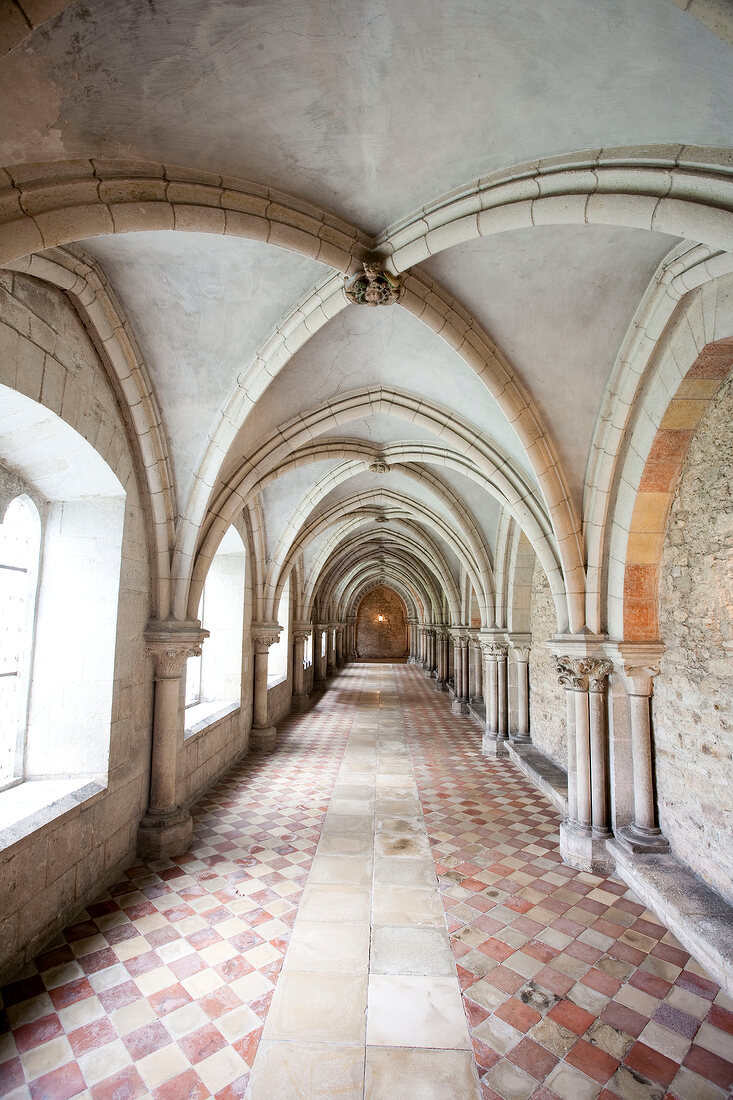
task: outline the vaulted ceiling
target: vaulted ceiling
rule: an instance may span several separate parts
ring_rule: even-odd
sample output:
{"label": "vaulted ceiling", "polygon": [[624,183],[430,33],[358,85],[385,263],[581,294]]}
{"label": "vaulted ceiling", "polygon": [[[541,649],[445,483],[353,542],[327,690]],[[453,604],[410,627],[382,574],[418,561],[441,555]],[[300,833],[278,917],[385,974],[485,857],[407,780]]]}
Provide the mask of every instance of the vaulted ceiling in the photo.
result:
{"label": "vaulted ceiling", "polygon": [[[487,627],[501,619],[494,576],[509,539],[523,532],[559,591],[565,552],[555,512],[563,505],[571,531],[580,532],[586,473],[603,403],[626,334],[661,264],[692,246],[676,224],[629,215],[569,216],[566,211],[507,217],[497,229],[461,229],[439,236],[404,270],[398,249],[432,231],[447,204],[465,203],[466,219],[484,186],[518,208],[526,199],[521,182],[562,167],[568,193],[592,193],[599,165],[639,171],[697,161],[723,163],[733,116],[729,19],[705,5],[639,0],[422,0],[283,0],[279,3],[212,0],[81,0],[50,5],[51,18],[9,31],[0,65],[0,157],[12,186],[89,175],[101,199],[104,179],[126,177],[125,232],[69,230],[61,244],[66,264],[86,262],[118,304],[157,402],[172,491],[171,560],[194,562],[244,510],[258,569],[258,616],[273,618],[280,589],[292,569],[300,579],[300,613],[342,611],[370,579],[389,579],[432,619],[470,617],[470,587]],[[170,227],[150,223],[129,180],[156,177],[172,203],[175,172],[159,166],[180,166],[181,187],[242,195],[240,211],[266,218],[287,206],[292,234],[247,233],[234,220],[206,227],[178,210]],[[347,302],[341,287],[371,250],[406,281],[401,302],[372,309]],[[303,244],[311,224],[327,225],[319,240],[352,241],[349,264]]]}

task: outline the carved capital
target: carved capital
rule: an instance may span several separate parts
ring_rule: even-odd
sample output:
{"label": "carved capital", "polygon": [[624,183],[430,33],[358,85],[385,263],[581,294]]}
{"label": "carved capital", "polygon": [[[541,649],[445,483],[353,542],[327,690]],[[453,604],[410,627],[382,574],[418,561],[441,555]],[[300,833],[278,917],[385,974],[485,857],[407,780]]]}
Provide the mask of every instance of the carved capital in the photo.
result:
{"label": "carved capital", "polygon": [[554,661],[558,676],[559,684],[566,688],[581,691],[587,690],[587,681],[582,668],[585,658],[574,659],[567,656],[554,655]]}
{"label": "carved capital", "polygon": [[251,629],[252,639],[255,651],[255,653],[260,654],[267,653],[272,645],[277,643],[282,629],[277,623],[253,623]]}
{"label": "carved capital", "polygon": [[589,667],[587,671],[589,691],[598,693],[604,691],[605,683],[607,678],[613,670],[613,662],[605,659],[589,659],[587,663]]}
{"label": "carved capital", "polygon": [[209,631],[201,628],[198,622],[163,623],[150,623],[145,633],[146,649],[153,659],[155,679],[178,679],[184,674],[186,663],[189,657],[201,655],[203,642],[209,635]]}
{"label": "carved capital", "polygon": [[518,663],[528,663],[531,651],[531,646],[517,645],[512,644],[512,650]]}
{"label": "carved capital", "polygon": [[555,656],[555,663],[561,686],[574,690],[584,692],[590,691],[599,692],[603,690],[605,680],[613,668],[612,662],[606,659],[586,656],[575,658],[564,656]]}
{"label": "carved capital", "polygon": [[653,692],[653,681],[660,671],[659,665],[627,665],[624,661],[623,670],[627,690],[630,695],[651,696]]}
{"label": "carved capital", "polygon": [[300,642],[305,643],[310,636],[311,630],[300,629],[296,630],[294,628],[292,637],[295,642]]}

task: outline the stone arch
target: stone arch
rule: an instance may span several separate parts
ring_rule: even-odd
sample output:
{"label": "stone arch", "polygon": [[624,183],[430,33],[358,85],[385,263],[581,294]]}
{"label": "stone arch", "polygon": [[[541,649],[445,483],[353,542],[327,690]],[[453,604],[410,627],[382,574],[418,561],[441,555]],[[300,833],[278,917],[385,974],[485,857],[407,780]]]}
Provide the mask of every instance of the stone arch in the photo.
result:
{"label": "stone arch", "polygon": [[697,357],[672,396],[651,442],[636,493],[628,537],[623,590],[623,639],[629,641],[655,641],[659,638],[658,597],[661,559],[670,511],[686,455],[695,432],[708,407],[733,367],[733,336],[707,345]]}
{"label": "stone arch", "polygon": [[[460,620],[460,602],[458,590],[450,570],[439,546],[424,529],[411,522],[400,520],[401,550],[391,552],[394,558],[404,557],[413,573],[420,579],[426,593],[430,597],[427,602],[436,609],[440,606],[439,584],[447,599],[455,622]],[[355,514],[351,516],[329,540],[319,553],[306,586],[304,598],[311,602],[332,562],[332,568],[337,569],[339,564],[339,554],[348,536],[349,542],[344,553],[353,557],[356,568],[365,567],[364,558],[360,551],[363,544],[373,542],[373,533],[359,530],[371,521],[372,517]],[[425,555],[432,564],[432,568],[429,572],[424,563]],[[438,584],[430,578],[433,570]]]}
{"label": "stone arch", "polygon": [[46,282],[63,291],[71,300],[91,338],[119,398],[147,492],[142,497],[150,539],[152,573],[154,578],[154,600],[153,617],[165,619],[170,612],[170,551],[175,535],[175,506],[173,477],[161,414],[153,386],[131,329],[113,291],[95,260],[86,254],[77,255],[72,250],[59,248],[42,255],[33,255],[12,265],[12,270]]}
{"label": "stone arch", "polygon": [[408,634],[407,629],[408,609],[399,593],[385,580],[375,586],[361,598],[356,609],[356,639],[357,651],[360,657],[391,658],[406,657],[408,653]]}
{"label": "stone arch", "polygon": [[338,615],[352,615],[357,593],[367,584],[379,583],[381,579],[389,578],[389,583],[398,588],[408,608],[412,607],[415,616],[426,621],[439,599],[438,590],[430,582],[430,578],[419,573],[415,568],[414,560],[407,555],[394,554],[386,558],[384,565],[364,559],[352,561],[344,565],[345,572],[334,584],[336,591],[334,598]]}

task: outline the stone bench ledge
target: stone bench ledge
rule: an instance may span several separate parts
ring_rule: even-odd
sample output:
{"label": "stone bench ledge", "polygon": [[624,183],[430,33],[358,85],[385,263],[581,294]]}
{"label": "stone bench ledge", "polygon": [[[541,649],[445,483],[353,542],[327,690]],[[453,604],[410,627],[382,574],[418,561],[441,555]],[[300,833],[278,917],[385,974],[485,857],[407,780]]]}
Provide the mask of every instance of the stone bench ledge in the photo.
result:
{"label": "stone bench ledge", "polygon": [[506,744],[508,756],[546,797],[563,817],[567,817],[567,773],[531,743],[515,743],[510,740]]}
{"label": "stone bench ledge", "polygon": [[648,855],[632,854],[615,840],[609,840],[607,847],[615,860],[617,874],[630,886],[644,904],[664,923],[673,930],[674,935],[729,995],[733,995],[733,907],[700,879],[672,854],[660,853]]}

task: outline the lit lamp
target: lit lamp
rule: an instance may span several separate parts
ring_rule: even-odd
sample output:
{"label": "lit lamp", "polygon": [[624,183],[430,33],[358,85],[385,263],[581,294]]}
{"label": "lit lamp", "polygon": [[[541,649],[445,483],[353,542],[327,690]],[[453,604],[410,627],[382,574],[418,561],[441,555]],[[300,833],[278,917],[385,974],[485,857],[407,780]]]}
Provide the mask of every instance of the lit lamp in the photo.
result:
{"label": "lit lamp", "polygon": [[377,621],[380,623],[385,623],[388,621],[385,615],[381,614],[380,613],[377,617]]}

